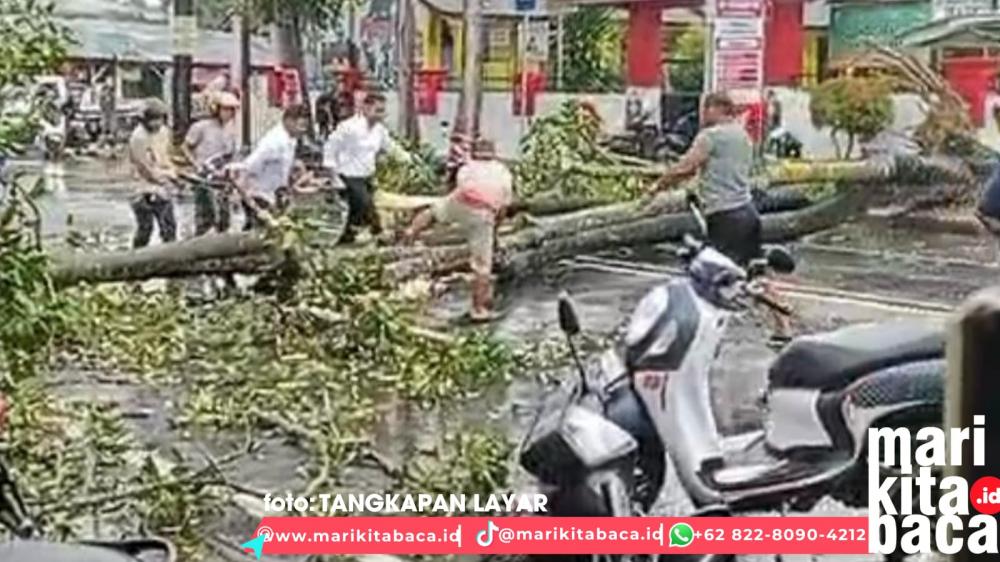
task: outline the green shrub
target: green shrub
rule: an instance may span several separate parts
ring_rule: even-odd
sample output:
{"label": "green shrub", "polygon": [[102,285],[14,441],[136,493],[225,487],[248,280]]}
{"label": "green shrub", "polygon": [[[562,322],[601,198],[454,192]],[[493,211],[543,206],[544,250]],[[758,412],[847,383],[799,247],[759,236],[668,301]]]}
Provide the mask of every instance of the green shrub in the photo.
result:
{"label": "green shrub", "polygon": [[[824,82],[813,90],[810,106],[813,122],[818,127],[829,127],[831,135],[837,148],[838,157],[850,158],[856,138],[865,142],[882,131],[892,122],[894,115],[891,97],[892,85],[888,79],[879,77],[841,77]],[[842,132],[848,136],[848,145],[843,153],[837,141],[837,135]]]}

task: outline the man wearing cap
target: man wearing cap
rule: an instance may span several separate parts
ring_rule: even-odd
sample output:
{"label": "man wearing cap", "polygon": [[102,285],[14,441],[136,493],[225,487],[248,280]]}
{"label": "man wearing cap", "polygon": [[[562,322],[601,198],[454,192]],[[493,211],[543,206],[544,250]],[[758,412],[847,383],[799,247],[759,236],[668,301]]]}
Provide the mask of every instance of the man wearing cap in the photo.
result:
{"label": "man wearing cap", "polygon": [[176,224],[172,197],[169,191],[176,174],[169,157],[170,135],[167,125],[167,106],[157,98],[148,102],[129,140],[128,155],[139,183],[136,196],[132,201],[132,207],[137,223],[137,229],[133,242],[133,248],[140,248],[148,245],[151,237],[154,221],[158,227],[161,241],[170,243],[176,239]]}
{"label": "man wearing cap", "polygon": [[[191,126],[185,138],[182,148],[185,157],[203,174],[211,170],[214,163],[230,158],[235,154],[237,146],[236,136],[231,125],[235,117],[239,102],[235,95],[228,92],[216,92],[210,102],[210,115]],[[229,194],[223,190],[214,189],[207,183],[200,183],[195,188],[195,235],[199,236],[213,229],[223,232],[229,229],[231,215]]]}
{"label": "man wearing cap", "polygon": [[436,221],[456,224],[461,228],[469,246],[470,256],[470,267],[473,274],[471,319],[476,322],[488,321],[492,316],[493,287],[492,266],[497,223],[505,214],[513,199],[513,178],[506,166],[496,159],[495,146],[491,141],[480,139],[473,144],[471,159],[458,170],[455,189],[437,205],[420,213],[404,234],[404,242],[412,243],[420,233]]}

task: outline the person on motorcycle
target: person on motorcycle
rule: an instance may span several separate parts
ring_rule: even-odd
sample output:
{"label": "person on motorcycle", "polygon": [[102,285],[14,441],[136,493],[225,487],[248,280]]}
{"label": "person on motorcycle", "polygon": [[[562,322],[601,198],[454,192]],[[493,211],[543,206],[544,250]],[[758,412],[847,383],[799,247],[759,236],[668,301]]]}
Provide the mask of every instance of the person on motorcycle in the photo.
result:
{"label": "person on motorcycle", "polygon": [[243,206],[245,217],[244,230],[251,230],[257,228],[269,219],[271,212],[285,210],[289,201],[290,192],[297,189],[294,176],[297,144],[308,128],[309,110],[306,106],[297,104],[285,109],[280,123],[273,127],[260,141],[248,157],[236,169],[236,185],[244,197]]}
{"label": "person on motorcycle", "polygon": [[386,111],[386,98],[379,93],[370,93],[364,99],[361,112],[340,123],[328,139],[324,147],[324,165],[339,174],[346,188],[350,213],[348,229],[343,238],[344,243],[353,242],[359,227],[367,226],[373,236],[380,236],[382,229],[373,198],[374,185],[372,180],[376,170],[376,159],[381,152],[388,152],[398,159],[408,162],[412,159],[409,153],[395,141],[383,124]]}
{"label": "person on motorcycle", "polygon": [[139,183],[136,194],[131,204],[137,223],[137,228],[133,241],[133,248],[145,247],[150,242],[154,221],[158,227],[161,241],[170,243],[176,239],[176,225],[173,202],[170,189],[177,176],[169,157],[170,133],[167,127],[167,107],[161,100],[153,99],[147,103],[128,142],[128,156]]}
{"label": "person on motorcycle", "polygon": [[[237,147],[236,136],[232,126],[240,102],[233,93],[221,92],[214,95],[210,105],[210,115],[191,126],[182,145],[182,150],[187,160],[204,174],[210,170],[214,159],[235,154]],[[194,190],[195,214],[195,235],[200,236],[215,228],[219,233],[229,230],[231,200],[226,190],[216,189],[206,182],[198,184]]]}
{"label": "person on motorcycle", "polygon": [[458,171],[455,189],[435,207],[420,212],[403,235],[403,243],[412,244],[420,233],[437,221],[456,224],[461,227],[470,249],[470,265],[473,275],[471,320],[475,322],[489,321],[492,317],[493,286],[492,269],[497,224],[511,204],[513,199],[512,176],[507,167],[496,158],[495,145],[490,140],[480,139],[473,144],[471,160]]}
{"label": "person on motorcycle", "polygon": [[[652,185],[650,190],[653,194],[668,189],[693,176],[700,175],[700,193],[705,209],[709,241],[715,248],[741,266],[745,267],[762,253],[761,221],[752,198],[750,177],[754,154],[752,142],[745,128],[738,118],[736,105],[728,95],[722,92],[709,94],[703,102],[702,119],[704,127],[698,134],[689,150]],[[783,316],[775,314],[776,330],[772,339],[775,345],[790,340],[788,320]]]}

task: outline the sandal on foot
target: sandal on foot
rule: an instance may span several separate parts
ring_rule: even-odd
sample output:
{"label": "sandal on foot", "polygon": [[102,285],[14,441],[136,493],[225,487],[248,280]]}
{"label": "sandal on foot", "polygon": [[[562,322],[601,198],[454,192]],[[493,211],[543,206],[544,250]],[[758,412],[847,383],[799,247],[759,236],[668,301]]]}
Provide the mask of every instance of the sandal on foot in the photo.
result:
{"label": "sandal on foot", "polygon": [[768,339],[767,346],[773,350],[778,351],[782,350],[785,347],[792,341],[792,337],[787,335],[781,334],[774,334]]}

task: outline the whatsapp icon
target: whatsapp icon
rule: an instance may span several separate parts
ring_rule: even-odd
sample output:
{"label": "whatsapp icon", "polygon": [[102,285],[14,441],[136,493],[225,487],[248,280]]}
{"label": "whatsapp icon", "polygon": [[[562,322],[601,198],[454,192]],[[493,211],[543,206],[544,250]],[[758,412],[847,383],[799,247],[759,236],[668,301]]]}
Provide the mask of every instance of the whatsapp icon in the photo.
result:
{"label": "whatsapp icon", "polygon": [[694,530],[689,524],[681,522],[675,524],[670,528],[669,535],[669,547],[688,547],[694,540]]}

